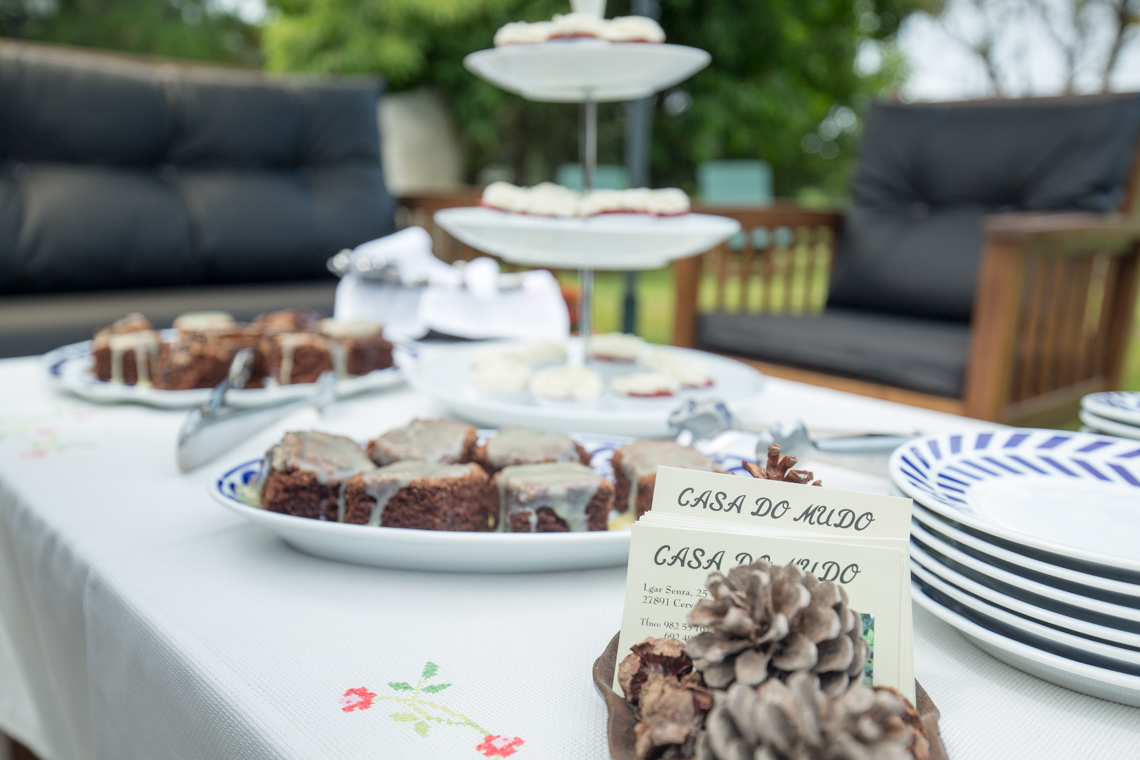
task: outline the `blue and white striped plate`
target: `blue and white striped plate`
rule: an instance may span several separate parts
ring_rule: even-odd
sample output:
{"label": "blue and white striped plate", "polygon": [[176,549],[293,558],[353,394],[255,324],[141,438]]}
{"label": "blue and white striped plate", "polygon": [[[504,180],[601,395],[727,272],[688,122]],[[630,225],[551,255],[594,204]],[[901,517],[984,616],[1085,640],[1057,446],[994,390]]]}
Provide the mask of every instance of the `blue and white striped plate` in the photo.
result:
{"label": "blue and white striped plate", "polygon": [[1094,414],[1107,419],[1134,426],[1140,426],[1140,392],[1134,391],[1116,391],[1090,394],[1083,397],[1081,401],[1082,408]]}
{"label": "blue and white striped plate", "polygon": [[1046,562],[1097,576],[1140,584],[1140,442],[1097,435],[1062,431],[1006,428],[921,437],[897,449],[891,457],[890,472],[893,483],[909,497],[946,520],[951,526],[1003,548]]}

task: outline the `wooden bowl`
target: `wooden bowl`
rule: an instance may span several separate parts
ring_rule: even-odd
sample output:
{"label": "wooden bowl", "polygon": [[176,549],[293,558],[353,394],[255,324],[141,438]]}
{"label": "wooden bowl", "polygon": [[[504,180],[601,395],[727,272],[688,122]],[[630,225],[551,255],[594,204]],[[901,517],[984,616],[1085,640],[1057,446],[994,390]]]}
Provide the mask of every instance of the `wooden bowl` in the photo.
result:
{"label": "wooden bowl", "polygon": [[[636,723],[631,707],[611,687],[617,665],[617,654],[619,635],[616,634],[600,657],[595,662],[592,669],[593,680],[607,707],[607,733],[610,752],[613,760],[636,760],[634,727]],[[916,681],[916,707],[927,734],[930,745],[930,760],[949,760],[941,738],[938,724],[940,713],[922,686]]]}

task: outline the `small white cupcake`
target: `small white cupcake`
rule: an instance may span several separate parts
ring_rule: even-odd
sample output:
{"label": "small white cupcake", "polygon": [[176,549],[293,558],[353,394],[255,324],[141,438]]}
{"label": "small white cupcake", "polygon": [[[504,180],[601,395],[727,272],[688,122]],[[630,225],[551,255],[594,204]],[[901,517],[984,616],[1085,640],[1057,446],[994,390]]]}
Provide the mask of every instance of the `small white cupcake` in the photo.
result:
{"label": "small white cupcake", "polygon": [[539,367],[565,363],[567,356],[566,346],[558,342],[546,340],[535,340],[525,344],[514,353],[533,367]]}
{"label": "small white cupcake", "polygon": [[504,181],[496,181],[486,186],[481,197],[481,205],[498,210],[512,212],[519,211],[523,206],[523,200],[526,193],[525,189]]}
{"label": "small white cupcake", "polygon": [[655,21],[645,16],[626,16],[612,18],[607,22],[604,37],[609,42],[637,42],[662,43],[666,40],[663,28]]}
{"label": "small white cupcake", "polygon": [[564,365],[543,370],[535,374],[530,383],[530,390],[537,401],[561,404],[570,403],[584,404],[597,402],[603,391],[602,378],[595,372],[585,367],[576,365]]}
{"label": "small white cupcake", "polygon": [[671,399],[680,391],[680,383],[674,378],[662,372],[646,372],[644,373],[630,373],[613,379],[610,384],[611,389],[615,396],[642,399]]}
{"label": "small white cupcake", "polygon": [[545,182],[526,190],[522,203],[522,212],[534,215],[554,217],[576,217],[580,215],[580,194],[572,190],[550,182]]}
{"label": "small white cupcake", "polygon": [[645,349],[645,343],[643,339],[635,335],[622,333],[606,333],[589,336],[588,341],[588,354],[590,358],[595,360],[630,364],[636,361],[638,357]]}
{"label": "small white cupcake", "polygon": [[639,357],[638,363],[642,367],[651,371],[664,373],[676,379],[684,389],[694,389],[711,387],[714,383],[713,375],[704,364],[686,358],[669,349],[660,348],[648,351]]}
{"label": "small white cupcake", "polygon": [[473,364],[473,382],[480,392],[490,397],[505,400],[520,400],[524,397],[532,376],[531,368],[520,359],[507,355],[501,355],[497,357],[487,357]]}
{"label": "small white cupcake", "polygon": [[578,12],[573,12],[565,15],[555,14],[553,18],[553,24],[555,28],[553,38],[563,38],[588,37],[604,39],[607,33],[608,23],[604,18],[590,13]]}
{"label": "small white cupcake", "polygon": [[597,190],[584,195],[579,204],[581,216],[592,216],[607,213],[621,213],[627,211],[625,198],[627,191],[617,190]]}
{"label": "small white cupcake", "polygon": [[537,44],[545,42],[551,38],[555,32],[555,24],[543,21],[530,23],[523,21],[507,23],[497,31],[494,37],[494,43],[495,47],[517,44]]}
{"label": "small white cupcake", "polygon": [[691,207],[690,198],[684,191],[676,188],[664,188],[650,191],[645,206],[645,212],[660,216],[678,216],[688,213]]}

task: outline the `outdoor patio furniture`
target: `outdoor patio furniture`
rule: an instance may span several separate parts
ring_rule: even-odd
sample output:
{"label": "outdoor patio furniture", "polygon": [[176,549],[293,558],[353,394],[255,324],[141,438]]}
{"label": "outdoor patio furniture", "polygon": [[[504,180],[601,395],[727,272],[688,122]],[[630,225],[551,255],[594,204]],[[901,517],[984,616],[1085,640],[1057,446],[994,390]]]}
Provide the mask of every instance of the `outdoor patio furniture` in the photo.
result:
{"label": "outdoor patio furniture", "polygon": [[258,73],[4,41],[0,43],[0,307],[0,357],[36,353],[88,337],[95,328],[147,301],[151,317],[160,325],[186,309],[224,309],[243,319],[265,309],[302,305],[331,308],[334,284],[324,262],[339,251],[392,232],[394,203],[384,187],[375,111],[382,84],[372,77],[327,79],[266,77]]}
{"label": "outdoor patio furniture", "polygon": [[844,215],[779,204],[766,208],[716,209],[764,236],[746,235],[747,245],[737,254],[726,247],[676,264],[677,293],[675,343],[742,357],[770,374],[985,419],[1043,425],[1076,417],[1077,402],[1084,393],[1118,387],[1135,302],[1140,254],[1140,96],[1124,95],[920,105],[875,104],[869,112],[849,210]]}

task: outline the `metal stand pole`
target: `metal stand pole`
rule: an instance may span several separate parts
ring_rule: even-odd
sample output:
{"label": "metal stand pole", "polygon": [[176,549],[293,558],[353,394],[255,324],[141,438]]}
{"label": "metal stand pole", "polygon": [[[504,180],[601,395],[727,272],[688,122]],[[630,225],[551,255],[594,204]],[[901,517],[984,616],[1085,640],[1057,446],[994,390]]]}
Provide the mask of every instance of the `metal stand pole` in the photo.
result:
{"label": "metal stand pole", "polygon": [[[582,180],[582,193],[589,193],[594,187],[597,156],[597,105],[592,96],[587,96],[582,108],[581,150]],[[578,309],[578,335],[585,340],[593,331],[594,271],[590,269],[580,269],[580,289]]]}

